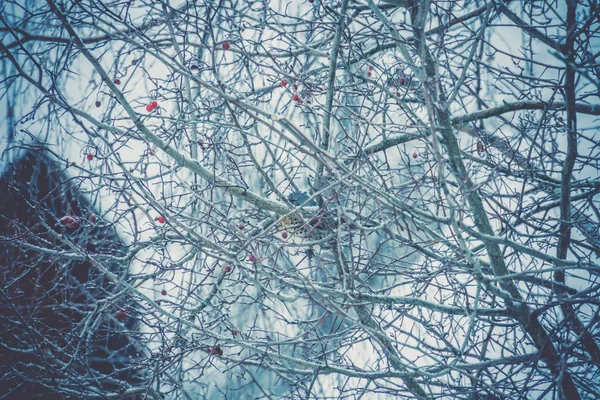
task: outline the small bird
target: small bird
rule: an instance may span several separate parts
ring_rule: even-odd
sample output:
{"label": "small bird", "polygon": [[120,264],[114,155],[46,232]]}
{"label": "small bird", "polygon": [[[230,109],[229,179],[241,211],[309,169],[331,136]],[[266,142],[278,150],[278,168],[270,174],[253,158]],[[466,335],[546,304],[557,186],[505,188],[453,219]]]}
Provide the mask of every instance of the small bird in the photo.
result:
{"label": "small bird", "polygon": [[313,207],[318,205],[314,199],[310,199],[310,197],[306,192],[302,192],[296,191],[298,192],[293,192],[288,195],[288,201],[293,205],[297,207],[300,206],[306,206]]}
{"label": "small bird", "polygon": [[[282,226],[287,227],[296,227],[295,231],[299,232],[305,237],[313,240],[317,240],[331,235],[338,226],[337,216],[336,212],[326,207],[320,210],[305,222],[301,223],[299,220],[293,217],[286,217],[281,222]],[[288,201],[293,205],[297,207],[307,206],[310,207],[317,207],[318,203],[305,192],[296,191],[288,194]]]}
{"label": "small bird", "polygon": [[[313,207],[318,205],[315,200],[309,200],[310,196],[305,192],[296,191],[289,194],[287,198],[292,205],[296,207],[306,206]],[[284,227],[290,227],[298,225],[300,221],[296,217],[292,216],[285,216],[281,221],[281,225]]]}

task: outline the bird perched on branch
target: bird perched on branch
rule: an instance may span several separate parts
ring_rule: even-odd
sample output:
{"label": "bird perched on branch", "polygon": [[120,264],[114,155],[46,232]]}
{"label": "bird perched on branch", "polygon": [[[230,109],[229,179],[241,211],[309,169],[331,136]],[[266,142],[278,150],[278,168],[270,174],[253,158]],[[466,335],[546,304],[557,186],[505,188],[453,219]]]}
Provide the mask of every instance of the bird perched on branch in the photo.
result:
{"label": "bird perched on branch", "polygon": [[[309,195],[305,192],[294,191],[288,195],[287,199],[293,206],[298,207],[305,206],[312,207],[316,207],[317,205],[316,201],[311,199]],[[293,216],[285,216],[281,221],[282,226],[287,227],[291,227],[295,225],[301,226],[299,219]]]}
{"label": "bird perched on branch", "polygon": [[[282,219],[281,224],[286,227],[298,225],[297,231],[308,239],[317,240],[322,239],[333,234],[338,225],[337,214],[334,209],[330,209],[331,202],[327,202],[324,206],[307,221],[301,225],[299,220],[293,217],[286,217]],[[293,206],[300,207],[304,206],[313,207],[318,206],[317,202],[313,199],[305,192],[296,191],[288,194],[288,200]]]}
{"label": "bird perched on branch", "polygon": [[310,196],[305,192],[293,192],[288,195],[288,201],[293,205],[297,207],[300,206],[306,206],[313,207],[318,205],[314,199],[310,199]]}

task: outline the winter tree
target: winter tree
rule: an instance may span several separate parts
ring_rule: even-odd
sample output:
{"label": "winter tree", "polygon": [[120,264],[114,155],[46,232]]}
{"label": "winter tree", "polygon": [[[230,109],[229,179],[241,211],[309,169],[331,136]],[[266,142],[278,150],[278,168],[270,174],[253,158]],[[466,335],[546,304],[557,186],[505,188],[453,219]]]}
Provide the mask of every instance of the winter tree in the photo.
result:
{"label": "winter tree", "polygon": [[[600,397],[600,253],[599,212],[600,8],[595,1],[248,0],[185,1],[5,0],[0,7],[1,111],[5,113],[5,149],[44,148],[52,154],[127,245],[122,259],[131,272],[126,276],[110,276],[122,289],[96,307],[110,314],[123,296],[133,299],[145,349],[138,368],[149,370],[147,395],[176,399],[218,398],[511,399],[594,399]],[[70,249],[108,271],[106,258],[77,246]],[[110,399],[125,395],[106,389]],[[83,388],[79,397],[92,398]]]}

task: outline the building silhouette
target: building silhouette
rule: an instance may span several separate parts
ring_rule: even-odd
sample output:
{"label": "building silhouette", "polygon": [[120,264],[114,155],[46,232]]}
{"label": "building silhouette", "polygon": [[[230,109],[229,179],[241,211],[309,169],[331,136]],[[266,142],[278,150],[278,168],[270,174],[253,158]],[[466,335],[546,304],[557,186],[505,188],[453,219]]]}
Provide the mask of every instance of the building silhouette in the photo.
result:
{"label": "building silhouette", "polygon": [[74,167],[59,162],[43,149],[27,148],[11,153],[11,158],[0,176],[0,399],[84,399],[100,398],[137,399],[148,398],[148,380],[144,373],[144,354],[137,331],[136,307],[131,295],[120,281],[127,278],[128,264],[122,260],[126,250],[112,225],[101,217],[80,190],[80,181],[71,177],[67,170]]}

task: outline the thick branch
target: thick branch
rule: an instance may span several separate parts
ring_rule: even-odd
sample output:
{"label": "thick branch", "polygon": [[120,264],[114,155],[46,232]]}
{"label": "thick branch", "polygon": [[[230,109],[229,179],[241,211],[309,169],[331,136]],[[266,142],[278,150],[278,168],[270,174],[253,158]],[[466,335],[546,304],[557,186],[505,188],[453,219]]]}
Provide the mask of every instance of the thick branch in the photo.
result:
{"label": "thick branch", "polygon": [[[412,10],[413,28],[423,62],[423,67],[426,78],[430,84],[425,87],[430,97],[436,99],[436,104],[434,112],[448,156],[449,167],[456,180],[463,184],[463,192],[471,209],[476,227],[482,233],[486,235],[495,235],[489,220],[482,200],[468,173],[461,157],[461,153],[447,106],[445,94],[437,76],[434,60],[426,44],[423,29],[425,19],[421,4]],[[507,308],[513,311],[515,318],[529,335],[549,368],[556,377],[562,377],[561,387],[564,394],[570,399],[579,399],[580,397],[574,382],[570,374],[560,367],[561,359],[558,352],[547,333],[537,318],[533,317],[530,309],[524,302],[518,289],[513,281],[502,281],[501,286],[512,297],[507,300]],[[506,275],[508,272],[502,251],[497,243],[484,240],[484,244],[488,253],[493,272],[497,276]]]}
{"label": "thick branch", "polygon": [[[496,107],[452,118],[452,124],[456,125],[465,123],[489,118],[510,112],[526,110],[547,110],[549,109],[564,110],[567,106],[565,102],[557,102],[547,103],[539,101],[518,101],[520,102],[507,103],[501,106]],[[600,105],[576,104],[574,106],[574,112],[592,115],[600,115]]]}

